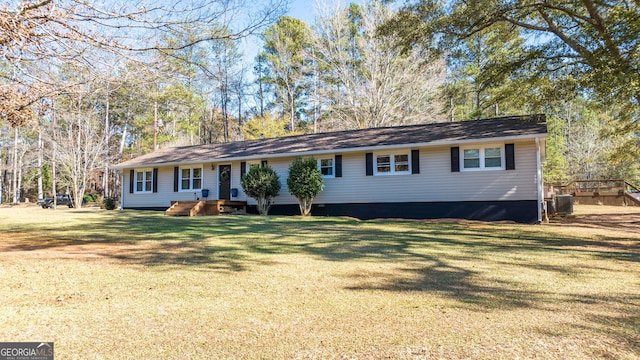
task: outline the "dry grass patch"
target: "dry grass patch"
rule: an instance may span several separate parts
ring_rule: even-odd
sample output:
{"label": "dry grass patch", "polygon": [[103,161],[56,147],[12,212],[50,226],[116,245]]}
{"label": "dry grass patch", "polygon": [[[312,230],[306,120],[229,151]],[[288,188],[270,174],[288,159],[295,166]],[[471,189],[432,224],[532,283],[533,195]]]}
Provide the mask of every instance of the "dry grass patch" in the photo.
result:
{"label": "dry grass patch", "polygon": [[640,238],[638,232],[585,227],[581,222],[536,226],[466,222],[455,223],[404,221],[359,221],[339,218],[255,217],[251,216],[176,218],[157,213],[27,209],[0,209],[0,279],[6,295],[0,298],[2,341],[55,341],[59,358],[267,359],[276,358],[322,359],[541,358],[640,358],[640,295]]}

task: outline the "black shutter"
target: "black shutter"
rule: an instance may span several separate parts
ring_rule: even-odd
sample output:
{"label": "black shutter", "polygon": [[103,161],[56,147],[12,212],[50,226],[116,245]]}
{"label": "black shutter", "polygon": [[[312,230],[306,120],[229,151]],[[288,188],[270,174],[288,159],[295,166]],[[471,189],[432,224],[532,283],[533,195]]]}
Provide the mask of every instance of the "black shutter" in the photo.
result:
{"label": "black shutter", "polygon": [[152,181],[153,193],[157,193],[158,191],[158,168],[153,168],[153,177]]}
{"label": "black shutter", "polygon": [[420,165],[419,154],[419,150],[416,149],[411,151],[411,158],[412,174],[420,174]]}
{"label": "black shutter", "polygon": [[505,144],[505,154],[506,166],[506,170],[515,170],[515,153],[514,144]]}
{"label": "black shutter", "polygon": [[179,167],[174,167],[174,192],[178,192],[179,190]]}
{"label": "black shutter", "polygon": [[244,161],[240,163],[240,173],[241,179],[244,178],[244,177],[246,173],[246,161],[245,163]]}
{"label": "black shutter", "polygon": [[130,178],[129,189],[129,193],[133,193],[134,191],[134,182],[135,172],[134,170],[130,170]]}
{"label": "black shutter", "polygon": [[342,155],[336,155],[335,158],[335,177],[342,177]]}
{"label": "black shutter", "polygon": [[459,172],[460,170],[460,160],[459,147],[451,147],[451,172]]}
{"label": "black shutter", "polygon": [[366,153],[366,176],[373,176],[373,154],[371,153]]}
{"label": "black shutter", "polygon": [[264,167],[266,167],[268,165],[268,161],[266,160],[262,160],[261,162],[261,166]]}

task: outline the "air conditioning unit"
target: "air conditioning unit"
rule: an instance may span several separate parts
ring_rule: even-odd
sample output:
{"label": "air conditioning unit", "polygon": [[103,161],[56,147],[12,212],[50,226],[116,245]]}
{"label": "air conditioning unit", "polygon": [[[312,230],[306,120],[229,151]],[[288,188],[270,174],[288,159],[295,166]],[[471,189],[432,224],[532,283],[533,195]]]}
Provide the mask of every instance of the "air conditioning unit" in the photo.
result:
{"label": "air conditioning unit", "polygon": [[559,215],[569,215],[573,214],[573,195],[555,195],[555,203],[556,213]]}

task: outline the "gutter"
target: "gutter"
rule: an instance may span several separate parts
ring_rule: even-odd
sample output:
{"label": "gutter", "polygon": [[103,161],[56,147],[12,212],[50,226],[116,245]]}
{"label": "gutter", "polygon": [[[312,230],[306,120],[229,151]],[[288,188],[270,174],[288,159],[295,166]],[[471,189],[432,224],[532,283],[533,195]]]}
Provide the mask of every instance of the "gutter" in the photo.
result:
{"label": "gutter", "polygon": [[[533,137],[529,135],[514,136],[490,138],[440,141],[423,143],[414,143],[398,144],[382,146],[370,146],[351,148],[340,148],[321,150],[313,150],[298,152],[294,152],[244,156],[228,157],[223,157],[162,163],[154,163],[154,162],[129,165],[115,165],[110,168],[119,170],[155,166],[170,166],[189,165],[207,163],[215,163],[239,161],[269,159],[287,157],[298,157],[314,155],[361,152],[368,152],[384,150],[391,150],[411,148],[424,148],[455,145],[474,144],[497,142],[505,142],[510,141],[535,139],[537,146],[540,136]],[[540,156],[538,148],[538,157]]]}
{"label": "gutter", "polygon": [[121,174],[121,194],[120,201],[121,207],[120,205],[120,210],[124,210],[125,192],[125,175],[123,171]]}
{"label": "gutter", "polygon": [[536,161],[537,173],[536,177],[537,181],[537,194],[538,204],[537,208],[538,218],[538,223],[542,223],[542,210],[544,205],[543,188],[542,174],[541,155],[541,145],[540,138],[536,136],[535,140],[536,146]]}

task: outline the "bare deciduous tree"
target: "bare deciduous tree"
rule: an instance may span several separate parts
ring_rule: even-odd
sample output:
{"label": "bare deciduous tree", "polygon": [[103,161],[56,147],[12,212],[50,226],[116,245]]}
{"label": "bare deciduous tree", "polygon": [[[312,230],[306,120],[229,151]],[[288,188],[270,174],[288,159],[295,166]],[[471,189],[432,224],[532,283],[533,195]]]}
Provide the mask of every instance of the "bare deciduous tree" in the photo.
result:
{"label": "bare deciduous tree", "polygon": [[[15,0],[0,6],[0,77],[5,80],[0,86],[0,117],[18,126],[34,117],[28,108],[39,99],[55,93],[62,84],[53,80],[44,73],[33,71],[33,64],[81,64],[95,71],[99,70],[100,64],[93,55],[106,51],[130,58],[144,56],[149,52],[179,50],[207,41],[223,39],[239,39],[256,33],[277,19],[283,12],[289,0],[268,0],[258,6],[245,0],[178,0],[174,1],[162,0],[150,3],[135,1],[96,2],[81,0],[31,0],[21,1]],[[180,38],[186,41],[169,44],[160,40],[168,36]],[[197,37],[179,36],[186,33],[196,33]],[[220,33],[221,27],[229,30]]]}
{"label": "bare deciduous tree", "polygon": [[71,111],[65,111],[64,115],[60,116],[58,127],[54,130],[53,135],[57,144],[55,156],[59,165],[60,176],[69,187],[74,198],[76,208],[81,207],[83,197],[88,188],[93,175],[100,170],[104,160],[104,155],[106,146],[105,139],[98,131],[101,121],[93,112],[80,108],[76,108]]}
{"label": "bare deciduous tree", "polygon": [[318,92],[326,114],[325,126],[345,129],[366,128],[441,121],[441,105],[435,92],[445,77],[445,64],[441,59],[426,64],[424,60],[429,55],[426,49],[416,48],[406,54],[393,47],[393,38],[379,36],[377,32],[378,26],[391,17],[392,11],[377,0],[362,6],[353,4],[347,8],[334,4],[320,4],[316,22],[314,52],[315,60],[322,72],[324,85]]}

